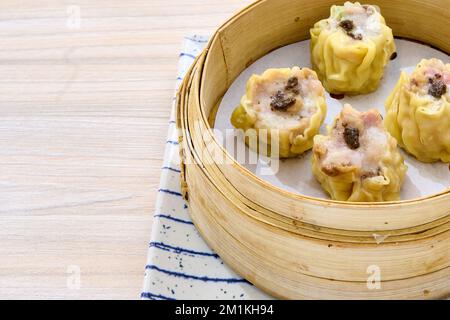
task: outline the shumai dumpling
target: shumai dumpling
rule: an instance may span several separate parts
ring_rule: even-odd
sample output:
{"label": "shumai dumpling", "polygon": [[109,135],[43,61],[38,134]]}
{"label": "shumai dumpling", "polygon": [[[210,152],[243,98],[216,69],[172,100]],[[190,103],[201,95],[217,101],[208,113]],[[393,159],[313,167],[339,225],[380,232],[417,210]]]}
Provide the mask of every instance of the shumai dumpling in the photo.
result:
{"label": "shumai dumpling", "polygon": [[330,17],[316,23],[310,31],[311,37],[311,60],[313,68],[318,74],[319,78],[328,92],[338,94],[359,94],[371,92],[377,89],[384,72],[384,68],[396,50],[392,30],[386,25],[383,17],[380,13],[378,7],[370,5],[361,5],[357,3],[346,2],[343,6],[332,5]]}
{"label": "shumai dumpling", "polygon": [[396,140],[383,128],[381,115],[374,108],[366,112],[360,112],[354,109],[347,103],[334,121],[333,126],[328,128],[328,135],[317,135],[314,139],[312,162],[312,168],[313,174],[334,200],[362,202],[385,201],[398,200],[400,191],[407,168],[404,164],[404,160],[398,149]]}
{"label": "shumai dumpling", "polygon": [[[278,155],[280,158],[295,157],[312,147],[314,135],[318,133],[326,114],[325,91],[315,72],[307,68],[292,67],[294,68],[267,69],[262,75],[252,75],[247,83],[246,94],[241,98],[241,103],[234,111],[231,117],[231,122],[234,127],[245,130],[246,143],[249,147],[256,150],[259,145],[259,151],[265,150],[268,155],[274,156]],[[249,143],[248,137],[257,136],[257,143]],[[272,141],[278,144],[278,149],[273,151],[274,147]]]}
{"label": "shumai dumpling", "polygon": [[400,145],[419,160],[425,162],[431,162],[440,160],[444,162],[450,162],[450,64],[444,64],[441,60],[435,59],[423,60],[418,65],[410,77],[406,72],[402,72],[400,78],[385,104],[386,111],[385,126],[390,133],[395,137]]}

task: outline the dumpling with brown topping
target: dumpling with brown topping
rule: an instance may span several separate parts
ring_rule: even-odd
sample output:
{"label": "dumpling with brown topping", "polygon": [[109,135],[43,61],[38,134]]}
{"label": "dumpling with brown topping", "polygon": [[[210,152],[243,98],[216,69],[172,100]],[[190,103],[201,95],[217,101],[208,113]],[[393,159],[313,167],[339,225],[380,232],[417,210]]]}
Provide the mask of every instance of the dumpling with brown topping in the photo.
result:
{"label": "dumpling with brown topping", "polygon": [[317,22],[310,31],[311,37],[311,59],[313,68],[317,73],[324,86],[330,93],[339,94],[359,94],[371,92],[376,90],[384,73],[384,68],[396,50],[392,30],[386,25],[383,17],[380,13],[378,7],[370,5],[362,5],[358,3],[345,2],[342,6],[332,6],[329,18]]}
{"label": "dumpling with brown topping", "polygon": [[440,59],[424,59],[417,66],[411,76],[402,71],[400,78],[385,104],[386,112],[385,127],[397,140],[400,146],[413,155],[419,160],[425,162],[441,161],[450,163],[450,64],[444,64]]}
{"label": "dumpling with brown topping", "polygon": [[398,200],[407,168],[404,163],[403,158],[398,149],[396,140],[383,128],[381,115],[374,108],[366,112],[360,112],[354,109],[347,103],[334,121],[333,126],[328,128],[328,135],[317,135],[314,139],[312,162],[312,170],[314,175],[333,200],[365,202]]}
{"label": "dumpling with brown topping", "polygon": [[[235,109],[231,117],[231,122],[235,128],[244,130],[247,145],[251,148],[262,152],[262,148],[270,155],[284,158],[297,156],[312,147],[313,137],[318,133],[326,114],[325,92],[315,72],[307,68],[292,67],[294,68],[267,69],[262,75],[252,75],[246,84],[246,94],[242,97],[240,105]],[[258,140],[255,144],[249,142],[250,137],[254,137]],[[273,141],[279,146],[274,151]]]}

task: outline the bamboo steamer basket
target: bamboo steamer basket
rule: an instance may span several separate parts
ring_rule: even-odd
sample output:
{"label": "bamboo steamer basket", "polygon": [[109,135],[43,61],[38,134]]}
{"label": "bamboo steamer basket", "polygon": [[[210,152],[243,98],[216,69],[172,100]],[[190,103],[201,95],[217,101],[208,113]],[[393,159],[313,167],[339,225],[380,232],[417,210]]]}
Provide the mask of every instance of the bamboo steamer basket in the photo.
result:
{"label": "bamboo steamer basket", "polygon": [[[181,181],[183,193],[188,201],[192,219],[208,244],[238,273],[257,286],[277,297],[297,299],[405,299],[442,298],[450,295],[450,190],[419,199],[379,203],[351,203],[315,198],[292,193],[276,187],[258,178],[236,162],[217,141],[211,129],[215,113],[222,97],[235,78],[252,62],[276,48],[309,38],[309,29],[315,22],[328,16],[330,6],[337,2],[329,0],[261,0],[247,7],[219,28],[187,74],[178,93],[177,106],[177,125],[180,130]],[[380,7],[383,15],[396,36],[424,42],[445,52],[450,52],[450,29],[448,25],[450,14],[446,0],[378,1],[370,1]],[[376,267],[380,274],[381,286],[370,290],[367,283],[372,267]],[[419,25],[416,21],[428,21]]]}

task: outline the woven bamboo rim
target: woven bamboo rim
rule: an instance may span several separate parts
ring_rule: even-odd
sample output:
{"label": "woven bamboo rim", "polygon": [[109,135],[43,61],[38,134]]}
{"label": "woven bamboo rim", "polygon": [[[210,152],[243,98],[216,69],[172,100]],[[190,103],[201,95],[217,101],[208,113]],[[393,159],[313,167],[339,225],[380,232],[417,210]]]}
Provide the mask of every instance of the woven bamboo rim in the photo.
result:
{"label": "woven bamboo rim", "polygon": [[[190,211],[195,223],[209,244],[239,273],[258,286],[279,297],[288,298],[433,298],[450,295],[449,249],[450,241],[450,194],[448,190],[439,194],[419,199],[378,204],[367,203],[359,204],[318,199],[290,193],[270,185],[259,179],[235,162],[216,141],[208,123],[209,117],[232,81],[249,63],[277,47],[305,39],[308,28],[315,21],[327,15],[332,1],[317,1],[311,4],[306,1],[268,0],[257,2],[242,11],[226,23],[218,30],[186,76],[178,95],[178,127],[182,129],[180,139],[182,164],[182,188],[189,193]],[[450,13],[438,10],[445,1],[415,1],[406,10],[400,1],[372,1],[381,7],[388,24],[392,26],[396,35],[425,42],[423,34],[434,27],[423,26],[422,30],[407,30],[408,21],[417,21],[417,12],[429,18],[439,11],[441,16],[433,17],[434,26],[446,26]],[[249,22],[277,11],[276,28],[269,34],[250,36],[242,31]],[[375,263],[382,271],[382,290],[369,291],[366,286],[367,266]],[[442,41],[450,36],[448,28],[435,28],[443,33],[427,42],[449,53],[450,44]],[[227,46],[236,43],[245,35],[254,46],[242,52]],[[231,164],[223,164],[213,161],[214,152],[224,155]],[[267,41],[258,45],[261,36]]]}

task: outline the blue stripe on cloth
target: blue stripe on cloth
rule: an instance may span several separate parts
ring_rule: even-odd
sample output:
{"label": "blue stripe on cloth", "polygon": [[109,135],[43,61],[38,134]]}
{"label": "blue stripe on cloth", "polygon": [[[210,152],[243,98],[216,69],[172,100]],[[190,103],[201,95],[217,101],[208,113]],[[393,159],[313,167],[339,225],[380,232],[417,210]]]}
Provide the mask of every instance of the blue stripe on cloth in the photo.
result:
{"label": "blue stripe on cloth", "polygon": [[182,194],[181,193],[167,189],[159,189],[158,192],[161,192],[177,196],[180,196],[181,198]]}
{"label": "blue stripe on cloth", "polygon": [[203,39],[199,39],[195,38],[185,37],[184,39],[194,42],[201,43],[207,43],[208,41],[209,40]]}
{"label": "blue stripe on cloth", "polygon": [[194,255],[206,256],[211,257],[218,258],[220,257],[216,254],[211,252],[204,252],[196,251],[180,247],[177,247],[165,244],[161,242],[150,242],[150,247],[152,247],[160,249],[166,251],[177,253],[184,253]]}
{"label": "blue stripe on cloth", "polygon": [[165,166],[160,169],[164,170],[168,170],[173,171],[179,173],[181,172],[181,170],[174,168],[173,168],[169,166]]}
{"label": "blue stripe on cloth", "polygon": [[173,298],[157,294],[154,294],[150,292],[142,292],[141,294],[141,298],[146,298],[154,300],[160,299],[165,300],[175,300],[177,299]]}
{"label": "blue stripe on cloth", "polygon": [[181,219],[173,217],[169,215],[161,214],[155,214],[154,217],[164,218],[167,219],[181,223],[193,225],[193,222],[186,220]]}
{"label": "blue stripe on cloth", "polygon": [[152,265],[148,265],[144,268],[154,270],[170,275],[176,277],[180,277],[190,279],[198,280],[206,282],[215,282],[236,283],[246,283],[251,284],[246,280],[242,278],[215,278],[204,276],[199,276],[187,274],[179,272],[172,271],[160,268],[158,266]]}
{"label": "blue stripe on cloth", "polygon": [[179,57],[188,57],[194,59],[197,57],[193,55],[188,53],[183,52],[181,53],[180,53]]}
{"label": "blue stripe on cloth", "polygon": [[[158,195],[158,209],[155,213],[154,227],[148,249],[148,259],[146,263],[144,287],[139,293],[142,299],[193,299],[198,298],[202,299],[215,297],[220,299],[229,298],[231,294],[240,297],[266,297],[255,288],[250,288],[251,284],[240,276],[231,272],[217,254],[209,249],[200,236],[187,214],[188,205],[181,196],[181,192],[178,186],[179,174],[178,158],[176,150],[179,144],[176,135],[176,123],[174,118],[169,118],[169,135],[165,147],[165,156]],[[182,52],[179,58],[178,73],[174,75],[177,88],[185,77],[190,64],[194,61],[194,57],[201,52],[208,41],[205,37],[186,35]],[[171,291],[174,286],[182,288],[191,288],[182,293]],[[175,94],[173,105],[177,102],[179,96]],[[221,289],[226,290],[227,294],[217,292]],[[170,232],[160,232],[168,228],[172,228]],[[186,260],[183,264],[179,264],[180,259]],[[191,268],[185,268],[185,264]]]}

